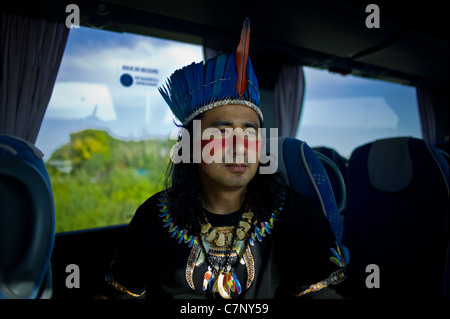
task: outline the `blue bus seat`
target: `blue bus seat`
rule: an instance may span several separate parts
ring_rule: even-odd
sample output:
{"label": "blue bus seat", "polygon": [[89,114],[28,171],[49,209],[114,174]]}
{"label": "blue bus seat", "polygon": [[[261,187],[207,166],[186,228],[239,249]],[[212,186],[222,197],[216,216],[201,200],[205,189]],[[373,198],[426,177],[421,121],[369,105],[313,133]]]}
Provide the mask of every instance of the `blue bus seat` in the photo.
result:
{"label": "blue bus seat", "polygon": [[[349,161],[348,207],[344,222],[343,244],[352,252],[352,259],[347,268],[349,289],[354,297],[379,298],[400,298],[405,297],[418,298],[442,298],[444,289],[448,289],[448,281],[444,281],[448,245],[449,177],[448,164],[441,153],[434,147],[423,140],[409,137],[381,139],[354,149]],[[378,269],[374,277],[369,276],[375,270],[367,270],[368,265],[376,265]],[[377,281],[379,288],[373,287],[367,280]]]}
{"label": "blue bus seat", "polygon": [[[348,262],[349,258],[349,253],[347,249],[341,245],[341,241],[343,233],[343,225],[339,215],[338,206],[335,199],[332,188],[325,169],[317,154],[308,146],[306,142],[290,137],[278,137],[276,141],[278,145],[277,154],[277,159],[270,160],[277,160],[277,170],[284,178],[287,184],[295,190],[303,194],[312,200],[320,207],[327,218],[343,253],[345,261]],[[274,146],[274,138],[268,138],[266,149],[272,154],[276,151],[270,148]]]}
{"label": "blue bus seat", "polygon": [[42,159],[42,153],[30,143],[15,137],[0,134],[0,299],[23,299],[50,298],[52,290],[52,281],[50,261],[54,242],[55,230],[55,210],[52,190],[48,174]]}
{"label": "blue bus seat", "polygon": [[[339,212],[340,212],[341,220],[343,220],[344,212],[346,208],[346,193],[342,194],[342,190],[346,190],[348,187],[348,159],[339,154],[336,150],[328,147],[314,147],[312,148],[318,155],[324,165],[332,187],[333,188],[333,192],[337,201]],[[335,172],[335,168],[330,167],[330,165],[326,165],[322,155],[323,155],[334,163],[339,171],[339,177]],[[339,184],[344,183],[344,187]]]}
{"label": "blue bus seat", "polygon": [[446,140],[434,143],[434,146],[444,152],[446,152],[445,153],[448,159],[448,155],[450,154],[450,143],[448,139],[446,139]]}
{"label": "blue bus seat", "polygon": [[450,146],[448,138],[447,140],[439,142],[437,142],[433,144],[444,156],[444,157],[450,165],[450,156],[449,158],[450,150]]}

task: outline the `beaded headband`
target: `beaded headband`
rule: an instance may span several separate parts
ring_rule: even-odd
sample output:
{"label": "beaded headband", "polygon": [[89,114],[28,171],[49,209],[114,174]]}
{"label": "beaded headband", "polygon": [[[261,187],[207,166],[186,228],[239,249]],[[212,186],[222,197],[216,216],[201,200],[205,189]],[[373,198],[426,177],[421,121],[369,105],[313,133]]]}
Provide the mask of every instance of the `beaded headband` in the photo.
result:
{"label": "beaded headband", "polygon": [[250,25],[248,17],[244,23],[241,35],[241,40],[235,53],[227,55],[223,54],[209,60],[204,64],[203,62],[191,64],[175,71],[168,79],[164,87],[159,88],[159,91],[171,109],[173,114],[183,125],[187,125],[191,121],[198,115],[216,107],[226,105],[241,105],[249,107],[254,110],[263,122],[260,98],[257,79],[248,56]]}

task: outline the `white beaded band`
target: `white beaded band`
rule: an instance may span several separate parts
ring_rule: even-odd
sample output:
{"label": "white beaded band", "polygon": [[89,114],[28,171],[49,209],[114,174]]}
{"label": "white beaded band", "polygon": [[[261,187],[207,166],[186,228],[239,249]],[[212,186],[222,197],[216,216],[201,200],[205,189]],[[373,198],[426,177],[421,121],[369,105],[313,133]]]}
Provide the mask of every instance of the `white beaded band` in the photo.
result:
{"label": "white beaded band", "polygon": [[201,107],[196,110],[188,117],[186,119],[183,124],[186,125],[197,116],[200,114],[219,106],[230,105],[239,105],[246,106],[252,109],[257,113],[261,120],[262,122],[263,120],[263,115],[259,107],[252,103],[248,101],[239,99],[224,99],[226,100],[222,100],[207,104],[206,105]]}

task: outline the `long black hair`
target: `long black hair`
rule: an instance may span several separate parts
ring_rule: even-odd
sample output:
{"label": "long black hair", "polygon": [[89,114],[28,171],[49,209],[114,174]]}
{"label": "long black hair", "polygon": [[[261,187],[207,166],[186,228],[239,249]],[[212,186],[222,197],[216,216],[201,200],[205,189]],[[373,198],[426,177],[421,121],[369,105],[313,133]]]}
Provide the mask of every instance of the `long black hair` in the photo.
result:
{"label": "long black hair", "polygon": [[[200,229],[199,219],[202,215],[203,209],[200,199],[202,195],[202,188],[198,168],[198,164],[192,162],[192,154],[190,163],[180,162],[175,164],[170,159],[166,172],[165,186],[170,199],[170,210],[173,215],[181,226],[197,233]],[[285,188],[285,182],[279,173],[269,174],[259,174],[259,168],[247,187],[245,202],[251,204],[251,208],[259,222],[268,220],[273,210],[280,206],[282,194]],[[187,130],[192,137],[193,135],[193,120],[186,126],[180,126],[181,130]],[[193,150],[193,142],[190,138],[191,148],[189,149]],[[202,114],[195,118],[196,119],[202,119]]]}

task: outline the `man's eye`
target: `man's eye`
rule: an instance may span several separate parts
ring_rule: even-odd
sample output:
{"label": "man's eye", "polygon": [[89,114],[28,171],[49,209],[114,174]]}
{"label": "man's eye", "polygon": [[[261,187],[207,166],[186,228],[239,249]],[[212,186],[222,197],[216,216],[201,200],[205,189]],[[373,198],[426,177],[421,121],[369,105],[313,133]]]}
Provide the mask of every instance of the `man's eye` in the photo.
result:
{"label": "man's eye", "polygon": [[220,128],[219,131],[223,134],[232,134],[232,129],[230,128]]}
{"label": "man's eye", "polygon": [[257,135],[257,130],[253,128],[247,128],[244,132],[246,135],[255,136]]}

